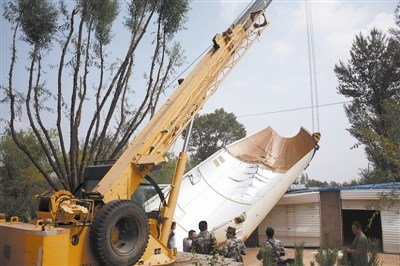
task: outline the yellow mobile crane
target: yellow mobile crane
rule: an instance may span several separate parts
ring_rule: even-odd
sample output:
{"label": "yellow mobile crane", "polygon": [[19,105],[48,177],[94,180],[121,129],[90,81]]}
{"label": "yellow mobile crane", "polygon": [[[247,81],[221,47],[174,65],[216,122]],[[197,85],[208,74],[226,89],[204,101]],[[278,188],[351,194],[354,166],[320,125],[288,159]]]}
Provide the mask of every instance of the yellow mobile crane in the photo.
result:
{"label": "yellow mobile crane", "polygon": [[[63,190],[36,197],[36,207],[37,221],[36,225],[20,223],[14,216],[9,223],[0,218],[1,250],[0,265],[164,265],[174,263],[176,256],[176,250],[167,249],[167,242],[178,196],[186,158],[186,151],[180,153],[167,203],[162,204],[159,213],[145,213],[141,206],[132,201],[131,197],[145,178],[152,181],[148,174],[153,167],[165,161],[165,154],[209,98],[265,28],[268,23],[263,12],[273,0],[257,0],[252,2],[236,21],[224,33],[214,36],[212,46],[196,66],[134,140],[118,160],[109,168],[88,168],[85,174],[87,178],[80,199],[68,191]],[[104,178],[100,173],[105,173]]]}

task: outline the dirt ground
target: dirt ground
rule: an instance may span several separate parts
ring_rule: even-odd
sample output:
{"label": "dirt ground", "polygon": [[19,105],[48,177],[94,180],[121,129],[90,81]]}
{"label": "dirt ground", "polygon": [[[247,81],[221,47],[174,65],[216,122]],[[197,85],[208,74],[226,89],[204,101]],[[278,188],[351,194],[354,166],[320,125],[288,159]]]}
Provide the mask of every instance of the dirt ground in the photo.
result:
{"label": "dirt ground", "polygon": [[[382,266],[400,266],[400,255],[379,253],[379,258]],[[246,256],[243,256],[244,261],[244,265],[249,266],[258,266],[262,265],[261,262],[256,259],[256,256],[258,252],[258,248],[249,248],[247,249],[248,253]],[[309,266],[311,261],[315,261],[314,256],[314,254],[318,251],[315,249],[304,249],[304,253],[303,251],[304,257],[304,264],[305,266]],[[294,258],[294,249],[286,248],[286,257],[284,258]]]}

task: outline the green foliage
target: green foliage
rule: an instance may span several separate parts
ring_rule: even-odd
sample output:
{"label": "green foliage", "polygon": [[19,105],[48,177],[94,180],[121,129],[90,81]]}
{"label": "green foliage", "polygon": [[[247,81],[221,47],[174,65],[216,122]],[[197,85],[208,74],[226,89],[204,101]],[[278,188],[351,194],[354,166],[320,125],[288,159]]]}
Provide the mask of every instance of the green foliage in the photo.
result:
{"label": "green foliage", "polygon": [[210,265],[211,266],[230,266],[229,259],[227,259],[218,253],[218,247],[215,245],[213,245],[213,250],[212,250],[210,255],[205,255],[195,254],[194,249],[192,250],[191,265],[200,266]]}
{"label": "green foliage", "polygon": [[155,6],[155,0],[148,1],[146,0],[132,0],[128,5],[128,16],[125,18],[124,25],[127,28],[132,32],[140,33],[143,29],[141,22],[147,12],[154,12]]}
{"label": "green foliage", "polygon": [[383,103],[382,107],[383,111],[381,118],[386,130],[381,132],[380,133],[370,129],[363,129],[362,131],[364,135],[372,145],[374,147],[366,149],[368,152],[368,157],[372,163],[372,169],[365,169],[361,171],[362,183],[379,183],[384,182],[399,181],[400,167],[400,107],[399,100],[395,101],[391,99],[387,99]]}
{"label": "green foliage", "polygon": [[2,14],[7,21],[11,24],[12,24],[12,28],[15,29],[15,28],[18,24],[18,17],[19,19],[18,10],[18,3],[14,1],[7,1],[9,2],[4,2],[2,9],[3,10],[4,10],[3,14]]}
{"label": "green foliage", "polygon": [[333,249],[318,249],[318,252],[314,257],[319,266],[332,266],[336,265],[337,261],[337,251]]}
{"label": "green foliage", "polygon": [[350,53],[350,60],[346,63],[341,61],[335,67],[335,72],[339,82],[338,90],[340,94],[352,99],[352,103],[344,107],[351,126],[348,130],[359,142],[354,146],[364,145],[368,160],[371,162],[372,169],[366,169],[361,172],[362,179],[360,183],[376,183],[400,180],[400,78],[398,72],[400,65],[400,40],[394,36],[387,36],[382,32],[376,29],[372,29],[367,37],[360,33],[355,38]]}
{"label": "green foliage", "polygon": [[150,174],[155,181],[159,184],[171,184],[174,174],[177,161],[178,158],[172,153],[168,153],[166,157],[168,158],[168,161],[160,165],[160,169],[152,171]]}
{"label": "green foliage", "polygon": [[342,184],[343,187],[350,186],[354,186],[359,184],[359,181],[355,179],[351,179],[350,181],[347,181],[343,183]]}
{"label": "green foliage", "polygon": [[58,13],[57,9],[54,5],[54,1],[42,0],[20,0],[13,2],[10,1],[4,5],[5,12],[4,13],[5,18],[12,24],[18,23],[22,28],[24,35],[25,35],[24,40],[39,47],[47,47],[51,42],[51,37],[57,32],[58,24],[57,26]]}
{"label": "green foliage", "polygon": [[108,45],[111,41],[111,32],[112,26],[119,12],[119,4],[117,0],[93,0],[89,1],[81,1],[87,3],[87,9],[88,11],[83,18],[89,21],[92,20],[94,25],[96,39],[103,45]]}
{"label": "green foliage", "polygon": [[322,246],[318,249],[318,253],[314,255],[314,257],[317,263],[321,266],[334,266],[337,262],[338,261],[337,250],[330,247],[330,240],[329,233],[325,233],[323,239],[323,241]]}
{"label": "green foliage", "polygon": [[400,198],[400,190],[399,188],[395,188],[387,192],[383,191],[378,193],[378,201],[377,201],[372,205],[372,209],[378,210],[381,211],[394,211],[395,213],[399,213],[400,211],[399,209],[394,209],[396,205],[396,203]]}
{"label": "green foliage", "polygon": [[198,116],[194,119],[192,134],[189,143],[189,152],[191,152],[191,160],[196,164],[201,162],[223,147],[246,136],[246,131],[244,126],[236,120],[236,116],[232,113],[225,112],[223,108],[219,109],[216,109],[214,113],[206,114]]}
{"label": "green foliage", "polygon": [[[34,215],[34,195],[39,194],[50,189],[42,175],[40,173],[25,154],[18,148],[10,135],[6,134],[0,141],[0,183],[2,188],[0,191],[0,212],[6,213],[7,217],[16,216],[25,221],[31,220]],[[45,160],[43,152],[40,146],[31,131],[27,133],[21,132],[17,135],[25,144],[30,146],[34,156],[38,158],[39,162]]]}
{"label": "green foliage", "polygon": [[143,29],[141,25],[141,22],[146,19],[146,14],[157,12],[159,15],[159,22],[163,29],[166,39],[171,39],[175,33],[182,29],[184,24],[186,20],[186,15],[189,9],[189,0],[171,0],[167,1],[159,0],[132,0],[128,5],[128,11],[130,15],[126,18],[124,23],[127,28],[133,32],[141,33]]}
{"label": "green foliage", "polygon": [[210,260],[207,264],[207,265],[214,266],[228,266],[229,264],[230,263],[226,261],[224,256],[218,255],[218,253],[213,253]]}
{"label": "green foliage", "polygon": [[378,266],[382,265],[380,261],[379,260],[378,253],[381,249],[381,243],[379,239],[375,238],[368,238],[368,245],[369,257],[368,266]]}
{"label": "green foliage", "polygon": [[304,266],[303,260],[304,254],[303,255],[304,246],[305,242],[303,241],[297,242],[297,240],[294,244],[295,254],[295,259],[294,266]]}
{"label": "green foliage", "polygon": [[325,181],[323,182],[318,180],[312,179],[309,178],[307,174],[308,173],[303,173],[302,175],[301,173],[300,180],[299,178],[297,182],[298,184],[302,184],[306,187],[312,188],[313,187],[329,187],[330,185],[329,183]]}
{"label": "green foliage", "polygon": [[183,28],[183,25],[186,20],[186,17],[181,15],[187,13],[189,9],[189,5],[188,0],[170,0],[168,1],[159,1],[159,8],[160,18],[165,34],[168,39],[172,38],[174,34]]}
{"label": "green foliage", "polygon": [[262,256],[262,265],[265,266],[269,266],[273,265],[272,260],[271,252],[273,252],[273,250],[268,246],[262,246],[260,249]]}
{"label": "green foliage", "polygon": [[400,189],[395,187],[392,190],[388,191],[384,191],[377,193],[378,198],[379,199],[366,207],[370,210],[375,210],[371,216],[368,220],[367,229],[371,228],[373,222],[376,217],[383,211],[391,212],[396,214],[400,212],[400,208],[396,205],[400,198]]}
{"label": "green foliage", "polygon": [[394,37],[395,38],[399,41],[400,41],[400,2],[399,2],[395,11],[395,22],[397,26],[397,28],[390,29],[389,31]]}
{"label": "green foliage", "polygon": [[400,26],[400,1],[397,6],[395,14],[396,24],[399,28]]}
{"label": "green foliage", "polygon": [[[83,179],[85,167],[96,161],[114,159],[121,155],[140,127],[141,123],[148,120],[157,108],[159,98],[169,83],[170,77],[183,62],[180,46],[172,40],[175,33],[183,28],[188,9],[188,0],[133,0],[129,1],[101,0],[52,1],[48,0],[7,0],[2,3],[4,10],[3,16],[11,25],[12,32],[8,78],[1,86],[5,96],[2,103],[9,104],[9,119],[3,119],[15,136],[15,124],[20,121],[33,135],[45,156],[38,162],[31,145],[17,143],[54,189],[74,190]],[[126,51],[110,52],[108,49],[112,43],[120,42],[119,36],[129,34],[126,43],[116,43]],[[137,50],[143,48],[147,54],[140,58],[150,58],[150,64],[136,64]],[[133,73],[144,73],[144,78],[137,78]],[[114,22],[122,22],[128,31]],[[26,58],[25,53],[29,55],[29,61],[16,58]],[[134,72],[134,66],[141,69]],[[51,46],[56,42],[60,46]],[[113,34],[120,34],[114,38]]]}

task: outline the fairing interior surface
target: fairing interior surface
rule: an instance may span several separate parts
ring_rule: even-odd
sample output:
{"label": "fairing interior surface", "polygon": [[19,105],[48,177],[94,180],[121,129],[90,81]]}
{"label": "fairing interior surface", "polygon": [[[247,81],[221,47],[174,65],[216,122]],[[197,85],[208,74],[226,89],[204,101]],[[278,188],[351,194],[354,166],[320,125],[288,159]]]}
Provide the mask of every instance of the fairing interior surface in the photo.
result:
{"label": "fairing interior surface", "polygon": [[272,170],[278,172],[285,173],[311,150],[315,147],[315,141],[305,129],[301,128],[297,135],[291,138],[285,138],[276,133],[271,127],[268,127],[255,134],[238,141],[226,147],[226,148],[231,155],[241,160],[251,163],[261,163]]}
{"label": "fairing interior surface", "polygon": [[[237,228],[237,236],[245,240],[250,235],[309,163],[313,155],[316,143],[311,134],[302,128],[297,135],[291,138],[285,138],[278,135],[272,128],[268,127],[254,134],[236,142],[217,152],[184,175],[175,212],[174,219],[177,223],[177,227],[175,231],[178,250],[181,249],[182,239],[187,236],[187,232],[192,229],[198,231],[198,222],[205,219],[208,223],[209,229],[215,232],[218,242],[225,241],[225,230],[227,226],[233,226]],[[157,196],[146,202],[146,211],[158,209],[160,202]],[[244,221],[238,222],[234,219],[240,216]],[[165,188],[163,193],[168,194],[169,188]]]}

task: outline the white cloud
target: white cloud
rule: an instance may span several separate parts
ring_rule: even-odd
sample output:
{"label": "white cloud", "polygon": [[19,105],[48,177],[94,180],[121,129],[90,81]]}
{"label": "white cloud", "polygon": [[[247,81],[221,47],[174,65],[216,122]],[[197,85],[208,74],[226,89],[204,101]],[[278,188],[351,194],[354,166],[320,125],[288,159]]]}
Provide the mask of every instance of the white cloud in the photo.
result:
{"label": "white cloud", "polygon": [[358,5],[354,3],[338,2],[317,2],[311,5],[313,25],[315,32],[332,33],[346,31],[359,27],[360,24],[368,18],[369,12],[367,7]]}
{"label": "white cloud", "polygon": [[367,26],[367,30],[371,30],[374,27],[383,31],[386,32],[391,28],[395,27],[394,16],[393,14],[382,13],[378,13],[374,18]]}
{"label": "white cloud", "polygon": [[[390,28],[395,26],[393,11],[397,3],[383,2],[325,1],[311,1],[312,22],[314,37],[314,44],[316,51],[317,61],[331,67],[340,60],[346,61],[349,57],[349,53],[354,37],[361,32],[365,34],[374,27],[386,31]],[[286,18],[283,21],[287,30],[280,38],[285,40],[293,50],[292,53],[307,53],[306,42],[307,31],[306,8],[304,2],[281,4],[278,11],[280,19],[284,13]],[[295,42],[298,47],[294,46]]]}

